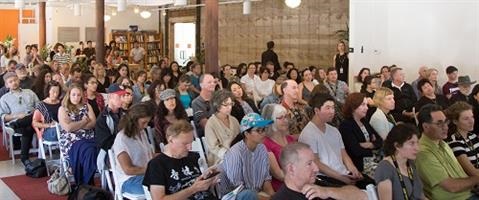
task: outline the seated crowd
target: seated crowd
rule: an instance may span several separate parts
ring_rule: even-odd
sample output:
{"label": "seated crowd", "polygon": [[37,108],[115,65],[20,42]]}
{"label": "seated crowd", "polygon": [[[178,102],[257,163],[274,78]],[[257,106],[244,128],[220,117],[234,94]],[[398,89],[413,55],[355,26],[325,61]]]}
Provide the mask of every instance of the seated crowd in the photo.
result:
{"label": "seated crowd", "polygon": [[[325,69],[312,66],[300,70],[288,62],[278,71],[272,62],[241,64],[235,74],[231,65],[224,65],[219,76],[202,72],[202,64],[189,62],[184,70],[174,61],[169,65],[167,60],[147,71],[130,72],[128,65],[119,61],[118,66],[107,63],[88,62],[91,66],[84,68],[57,53],[50,65],[40,63],[39,72],[29,76],[23,64],[11,59],[0,76],[3,81],[0,105],[2,120],[23,136],[14,145],[21,150],[21,161],[26,166],[31,163],[28,156],[34,133],[48,141],[59,141],[61,155],[66,159],[77,184],[94,184],[93,178],[97,168],[97,162],[103,162],[109,149],[115,158],[118,183],[122,192],[143,195],[145,187],[154,199],[216,199],[220,196],[233,195],[237,199],[367,199],[370,194],[366,192],[369,185],[375,185],[379,199],[479,199],[477,187],[479,183],[479,123],[474,123],[479,117],[479,86],[467,76],[458,76],[458,68],[450,66],[445,70],[449,81],[440,89],[437,80],[438,70],[424,66],[419,68],[419,78],[410,84],[406,83],[403,69],[396,66],[381,68],[380,73],[372,74],[369,68],[361,68],[350,90],[347,80],[338,79],[338,69],[334,67]],[[202,143],[200,152],[191,151],[196,142]],[[61,128],[58,139],[55,127],[57,122]]]}

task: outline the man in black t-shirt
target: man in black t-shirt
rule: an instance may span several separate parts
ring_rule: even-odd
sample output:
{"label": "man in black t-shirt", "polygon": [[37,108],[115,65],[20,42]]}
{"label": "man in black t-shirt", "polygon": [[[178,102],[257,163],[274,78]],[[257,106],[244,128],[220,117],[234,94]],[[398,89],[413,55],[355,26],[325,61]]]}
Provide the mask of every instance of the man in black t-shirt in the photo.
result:
{"label": "man in black t-shirt", "polygon": [[314,185],[318,168],[314,161],[315,160],[315,156],[313,152],[309,147],[309,146],[303,143],[295,143],[285,146],[282,150],[280,160],[281,167],[285,175],[284,179],[284,183],[271,199],[274,200],[289,200],[293,199],[297,200],[320,199],[326,199],[330,198],[337,199],[366,199],[368,198],[366,193],[353,186],[347,186],[339,188],[325,187]]}

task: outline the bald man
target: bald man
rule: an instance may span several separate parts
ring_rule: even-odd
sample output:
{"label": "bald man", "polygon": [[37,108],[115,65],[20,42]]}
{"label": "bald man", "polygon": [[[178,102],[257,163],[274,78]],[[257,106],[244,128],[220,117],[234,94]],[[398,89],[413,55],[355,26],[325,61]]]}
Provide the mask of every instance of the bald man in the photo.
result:
{"label": "bald man", "polygon": [[365,200],[369,198],[366,193],[353,186],[346,186],[338,188],[328,187],[323,187],[314,185],[318,171],[318,168],[314,161],[315,159],[315,155],[308,145],[301,143],[293,143],[283,147],[280,158],[280,164],[285,175],[284,179],[284,183],[271,199],[274,200],[289,200],[293,199],[298,200],[305,200],[318,198],[323,199],[333,198],[334,199],[350,199]]}

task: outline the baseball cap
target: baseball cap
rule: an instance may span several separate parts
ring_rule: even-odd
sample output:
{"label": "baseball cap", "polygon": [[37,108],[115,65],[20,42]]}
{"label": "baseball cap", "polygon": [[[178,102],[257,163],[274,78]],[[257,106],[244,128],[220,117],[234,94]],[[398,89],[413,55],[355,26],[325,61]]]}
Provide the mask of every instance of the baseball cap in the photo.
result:
{"label": "baseball cap", "polygon": [[108,89],[108,93],[111,94],[117,94],[121,96],[127,93],[128,92],[121,88],[120,87],[118,84],[112,84]]}
{"label": "baseball cap", "polygon": [[15,67],[16,70],[18,70],[26,67],[25,66],[23,63],[17,63]]}
{"label": "baseball cap", "polygon": [[243,132],[249,129],[254,128],[261,128],[266,127],[274,122],[271,120],[267,120],[261,117],[259,114],[255,113],[249,113],[242,118],[240,125],[240,131]]}

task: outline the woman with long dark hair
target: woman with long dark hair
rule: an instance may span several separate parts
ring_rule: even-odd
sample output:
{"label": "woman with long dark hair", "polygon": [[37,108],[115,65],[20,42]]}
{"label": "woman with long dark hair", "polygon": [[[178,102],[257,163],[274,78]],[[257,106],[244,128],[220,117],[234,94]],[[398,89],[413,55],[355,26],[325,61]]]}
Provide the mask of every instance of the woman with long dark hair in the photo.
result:
{"label": "woman with long dark hair", "polygon": [[117,176],[118,182],[121,183],[121,191],[133,194],[144,194],[142,183],[148,162],[153,158],[153,151],[147,137],[147,135],[144,131],[154,114],[154,109],[152,109],[148,103],[139,103],[132,107],[125,116],[123,116],[119,124],[119,131],[116,136],[112,148],[116,158],[116,166]]}
{"label": "woman with long dark hair", "polygon": [[169,126],[176,121],[183,119],[186,120],[188,119],[186,112],[176,95],[176,91],[172,89],[166,89],[159,94],[160,103],[159,103],[156,115],[154,117],[155,138],[157,147],[157,150],[159,150],[159,143],[167,144],[168,142],[166,139],[166,131]]}
{"label": "woman with long dark hair", "polygon": [[85,102],[89,104],[92,108],[95,115],[97,117],[100,113],[105,107],[105,101],[103,97],[100,93],[97,92],[97,85],[98,83],[96,78],[91,74],[85,74],[83,77],[83,81],[85,89],[84,96],[85,94]]}
{"label": "woman with long dark hair", "polygon": [[46,141],[56,141],[58,140],[55,127],[55,122],[58,122],[58,112],[60,105],[60,98],[62,90],[60,84],[55,81],[51,81],[46,85],[43,96],[47,96],[41,102],[36,105],[36,109],[33,114],[32,125],[39,136],[40,136]]}
{"label": "woman with long dark hair", "polygon": [[253,100],[249,98],[248,97],[243,89],[243,87],[239,84],[235,82],[231,82],[228,88],[232,93],[233,95],[234,104],[232,108],[231,115],[233,115],[238,121],[242,119],[246,114],[253,113],[259,113],[259,112]]}
{"label": "woman with long dark hair", "polygon": [[37,76],[35,80],[33,83],[32,87],[32,91],[36,94],[39,99],[45,99],[44,93],[45,89],[45,88],[52,79],[52,75],[51,70],[45,69],[41,71],[38,77]]}

